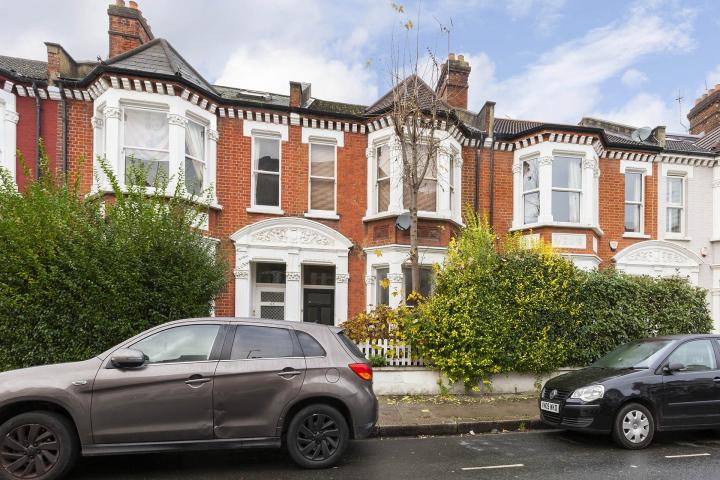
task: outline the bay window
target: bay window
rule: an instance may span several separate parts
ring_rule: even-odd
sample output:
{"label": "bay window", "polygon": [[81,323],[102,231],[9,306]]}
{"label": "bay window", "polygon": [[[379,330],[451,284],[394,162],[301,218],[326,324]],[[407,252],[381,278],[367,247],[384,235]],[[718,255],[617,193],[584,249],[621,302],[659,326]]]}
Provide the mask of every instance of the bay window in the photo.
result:
{"label": "bay window", "polygon": [[533,158],[522,162],[523,214],[524,223],[528,224],[537,223],[540,211],[539,167],[539,158]]}
{"label": "bay window", "polygon": [[198,122],[192,120],[188,120],[185,135],[185,187],[187,192],[198,196],[203,191],[206,164],[205,160],[206,142],[206,127]]}
{"label": "bay window", "polygon": [[630,233],[642,233],[643,229],[643,199],[644,195],[643,188],[643,172],[625,171],[625,197],[624,220],[624,231]]}
{"label": "bay window", "polygon": [[388,211],[390,202],[390,147],[386,144],[376,146],[376,156],[377,160],[376,175],[377,209],[378,212],[383,212]]}
{"label": "bay window", "polygon": [[324,211],[334,212],[336,208],[336,202],[335,198],[336,194],[336,145],[330,144],[312,142],[309,147],[310,149],[310,170],[309,174],[310,180],[309,192],[310,211]]}
{"label": "bay window", "polygon": [[563,222],[580,223],[580,206],[582,187],[582,159],[575,157],[557,156],[553,158],[552,167],[552,210],[553,220],[557,222]]}
{"label": "bay window", "polygon": [[252,176],[253,180],[253,206],[261,206],[280,207],[280,192],[281,184],[280,171],[281,163],[280,156],[281,141],[280,137],[253,136],[253,172]]}
{"label": "bay window", "polygon": [[[417,150],[417,163],[416,172],[419,178],[425,171],[425,176],[421,182],[417,194],[417,207],[418,211],[434,212],[437,211],[437,164],[436,155],[429,156],[428,146],[424,144],[419,144]],[[403,207],[408,210],[410,206],[410,190],[409,179],[405,176],[403,184]],[[410,146],[408,144],[407,148],[408,156],[412,155]],[[408,157],[407,161],[412,163],[412,159]],[[427,163],[427,170],[425,168]]]}
{"label": "bay window", "polygon": [[132,175],[143,174],[145,186],[152,187],[160,182],[167,181],[169,177],[169,131],[168,116],[166,111],[132,107],[124,107],[123,112],[123,153],[125,161],[125,178],[128,182]]}
{"label": "bay window", "polygon": [[683,176],[677,175],[669,175],[666,181],[666,233],[683,233],[684,231],[685,191],[684,193],[685,180]]}

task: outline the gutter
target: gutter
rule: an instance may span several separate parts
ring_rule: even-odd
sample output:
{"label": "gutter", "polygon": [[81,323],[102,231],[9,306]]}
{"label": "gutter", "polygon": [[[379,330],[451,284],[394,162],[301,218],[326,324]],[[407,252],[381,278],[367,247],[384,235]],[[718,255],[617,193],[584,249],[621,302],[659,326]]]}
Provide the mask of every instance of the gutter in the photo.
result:
{"label": "gutter", "polygon": [[35,101],[36,133],[35,140],[36,138],[36,157],[35,161],[36,171],[36,180],[39,180],[41,175],[40,167],[41,161],[41,150],[40,146],[41,134],[41,108],[40,97],[36,82],[33,81],[32,88],[34,93]]}

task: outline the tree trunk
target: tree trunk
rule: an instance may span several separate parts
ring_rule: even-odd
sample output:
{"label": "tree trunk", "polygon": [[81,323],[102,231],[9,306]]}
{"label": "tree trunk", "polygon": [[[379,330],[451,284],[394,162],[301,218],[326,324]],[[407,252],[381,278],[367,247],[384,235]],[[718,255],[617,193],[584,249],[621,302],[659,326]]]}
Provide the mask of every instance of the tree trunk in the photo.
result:
{"label": "tree trunk", "polygon": [[[418,250],[418,221],[417,198],[417,193],[414,188],[410,188],[410,204],[409,208],[410,214],[410,252],[411,274],[411,287],[413,292],[419,293],[420,285],[420,270]],[[416,304],[415,299],[408,300],[408,304]],[[406,292],[407,296],[412,292]]]}

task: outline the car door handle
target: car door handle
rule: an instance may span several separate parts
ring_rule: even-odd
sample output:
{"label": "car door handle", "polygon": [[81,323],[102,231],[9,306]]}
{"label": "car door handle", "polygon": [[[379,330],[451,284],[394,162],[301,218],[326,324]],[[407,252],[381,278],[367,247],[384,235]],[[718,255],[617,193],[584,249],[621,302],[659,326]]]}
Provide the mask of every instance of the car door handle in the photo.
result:
{"label": "car door handle", "polygon": [[288,367],[277,373],[277,375],[283,377],[281,378],[289,379],[293,378],[296,376],[301,374],[303,372]]}
{"label": "car door handle", "polygon": [[185,383],[186,384],[192,387],[196,387],[211,381],[211,379],[206,377],[197,376],[193,376],[186,380]]}
{"label": "car door handle", "polygon": [[716,383],[720,383],[720,377],[714,377],[713,381]]}

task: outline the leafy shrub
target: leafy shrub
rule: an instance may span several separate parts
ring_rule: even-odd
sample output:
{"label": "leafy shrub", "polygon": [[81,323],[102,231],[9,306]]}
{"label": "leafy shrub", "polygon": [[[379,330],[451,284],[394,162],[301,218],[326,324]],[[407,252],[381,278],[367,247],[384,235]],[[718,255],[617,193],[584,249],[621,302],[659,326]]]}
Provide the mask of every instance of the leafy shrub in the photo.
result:
{"label": "leafy shrub", "polygon": [[461,235],[451,242],[445,264],[437,270],[435,294],[409,315],[401,316],[403,333],[417,353],[428,359],[453,381],[460,380],[469,388],[497,373],[514,371],[540,374],[568,365],[586,365],[623,342],[656,334],[709,332],[712,326],[706,303],[706,292],[679,278],[661,279],[628,276],[612,269],[600,272],[581,272],[569,261],[541,242],[526,245],[522,236],[512,234],[499,241],[486,223],[470,212]]}
{"label": "leafy shrub", "polygon": [[656,278],[628,275],[610,268],[599,272],[582,273],[579,292],[583,305],[580,317],[582,321],[574,336],[574,347],[568,359],[568,365],[584,366],[597,359],[620,344],[644,337],[685,333],[709,333],[712,329],[712,321],[708,311],[706,291],[692,286],[683,278]]}
{"label": "leafy shrub", "polygon": [[140,171],[124,193],[107,165],[102,166],[113,185],[114,201],[80,195],[78,180],[68,183],[63,176],[52,174],[43,160],[41,180],[30,184],[22,194],[17,192],[11,178],[4,171],[0,180],[0,370],[47,363],[88,358],[145,329],[173,319],[209,315],[212,300],[225,287],[227,263],[216,254],[214,245],[193,228],[208,206],[203,203],[189,202],[179,190],[166,197],[163,183],[148,194]]}
{"label": "leafy shrub", "polygon": [[358,343],[369,340],[382,339],[402,339],[402,318],[409,315],[411,311],[409,307],[403,306],[393,309],[386,305],[378,305],[375,309],[370,312],[361,312],[341,325],[348,337]]}
{"label": "leafy shrub", "polygon": [[385,356],[381,355],[370,355],[368,359],[372,367],[377,367],[375,368],[383,367],[387,366],[387,360]]}

